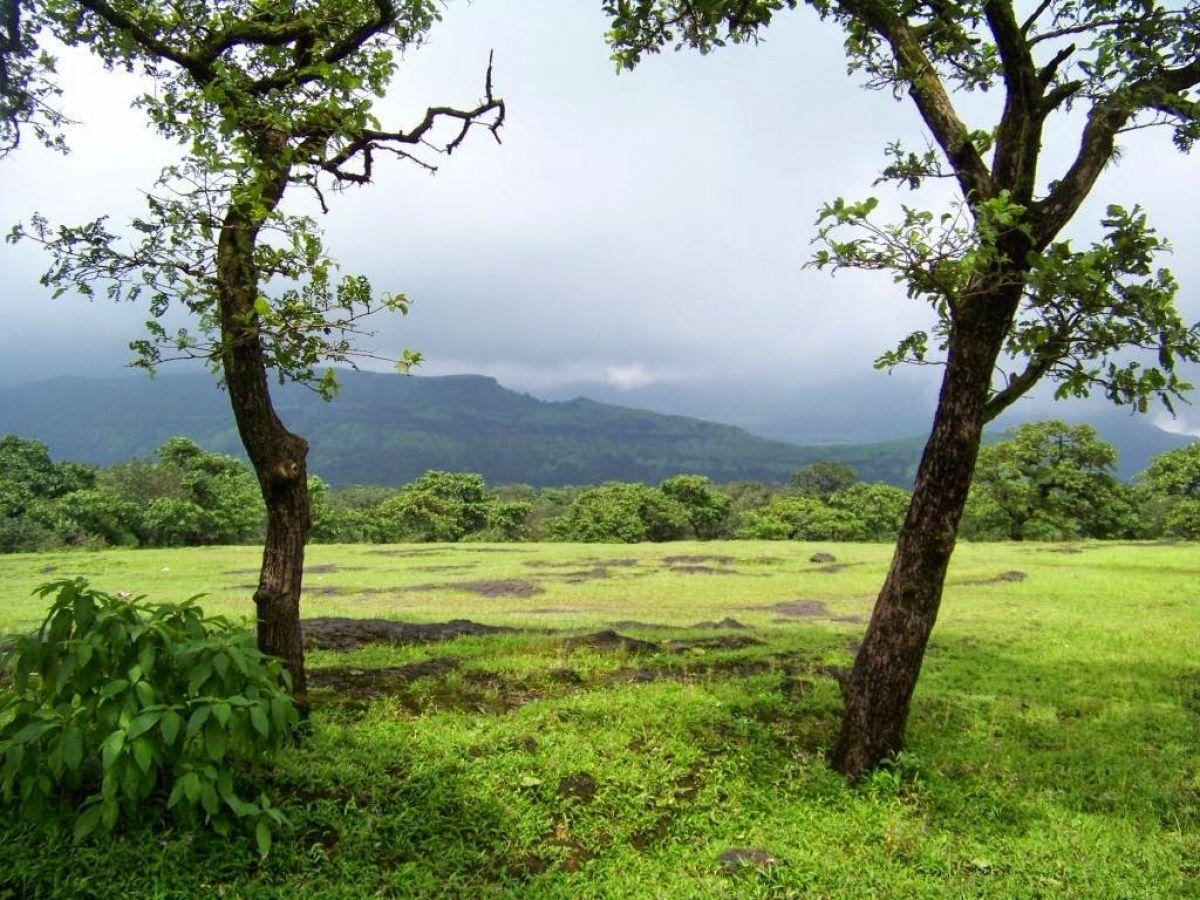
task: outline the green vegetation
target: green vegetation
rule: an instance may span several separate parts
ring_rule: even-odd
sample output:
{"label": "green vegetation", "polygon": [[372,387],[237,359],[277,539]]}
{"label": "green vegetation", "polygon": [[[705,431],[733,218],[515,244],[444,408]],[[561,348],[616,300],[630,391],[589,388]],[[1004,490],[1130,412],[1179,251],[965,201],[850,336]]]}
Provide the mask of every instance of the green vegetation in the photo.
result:
{"label": "green vegetation", "polygon": [[[844,464],[814,463],[800,469],[785,486],[742,481],[718,486],[702,475],[673,475],[657,487],[623,482],[538,489],[521,483],[489,487],[479,473],[429,471],[408,485],[330,489],[319,478],[310,478],[314,542],[369,543],[545,540],[626,543],[699,539],[890,541],[900,532],[909,500],[909,492],[889,485],[857,481],[854,471]],[[134,460],[103,469],[53,461],[44,445],[10,436],[0,440],[0,553],[79,546],[187,546],[262,542],[265,513],[253,473],[237,459],[205,452],[187,438],[171,438],[150,459]],[[1181,537],[1200,535],[1200,443],[1162,455],[1130,487],[1113,477],[1117,453],[1089,427],[1046,422],[1022,426],[1004,440],[983,448],[963,522],[963,537],[974,540],[1046,540]]]}
{"label": "green vegetation", "polygon": [[252,644],[252,634],[218,617],[206,618],[194,601],[151,606],[138,597],[116,597],[91,589],[81,576],[44,584],[33,593],[40,601],[54,595],[47,615],[37,632],[20,637],[2,660],[12,688],[0,695],[0,800],[16,806],[25,820],[77,815],[73,831],[75,839],[112,831],[120,820],[145,821],[147,804],[164,803],[179,821],[194,824],[199,819],[224,836],[239,819],[251,831],[262,853],[269,850],[273,831],[287,822],[265,795],[249,803],[235,789],[235,762],[257,762],[286,743],[299,718],[287,692],[287,675],[280,661],[260,653]]}
{"label": "green vegetation", "polygon": [[[253,779],[292,821],[263,862],[251,835],[214,836],[182,825],[122,823],[114,835],[74,845],[68,818],[61,825],[0,821],[0,894],[64,897],[217,894],[232,896],[776,897],[785,896],[1183,897],[1200,892],[1197,869],[1198,625],[1194,546],[1005,543],[963,545],[951,566],[944,607],[917,693],[905,756],[856,788],[825,765],[841,706],[834,673],[849,664],[892,550],[884,544],[735,543],[624,546],[504,545],[314,546],[310,552],[304,615],[432,622],[461,618],[524,630],[436,642],[310,650],[311,734]],[[182,602],[196,585],[210,585],[205,610],[244,617],[258,550],[218,547],[22,555],[0,557],[0,633],[35,628],[46,608],[30,591],[46,578],[86,575],[96,584]],[[609,629],[654,644],[649,650],[566,644],[567,637]],[[743,864],[719,862],[732,849],[762,850],[779,864]],[[748,628],[709,631],[691,626],[728,617]],[[841,571],[807,561],[816,552],[833,552]],[[734,638],[727,648],[669,642]]]}

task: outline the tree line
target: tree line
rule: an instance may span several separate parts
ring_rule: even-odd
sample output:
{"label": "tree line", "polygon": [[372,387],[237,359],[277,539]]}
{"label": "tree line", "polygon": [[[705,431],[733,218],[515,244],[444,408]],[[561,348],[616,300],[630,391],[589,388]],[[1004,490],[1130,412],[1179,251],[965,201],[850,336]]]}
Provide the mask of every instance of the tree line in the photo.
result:
{"label": "tree line", "polygon": [[[623,482],[543,488],[513,483],[489,487],[477,473],[430,471],[406,485],[331,488],[316,476],[309,476],[314,542],[331,543],[514,541],[619,542],[738,539],[828,541],[893,541],[899,533],[911,493],[889,484],[861,482],[847,465],[822,461],[801,468],[785,486],[743,481],[717,485],[703,475],[680,474],[655,485]],[[23,552],[69,547],[159,547],[262,543],[267,513],[252,469],[239,459],[206,451],[186,437],[171,438],[150,457],[104,467],[53,461],[45,445],[12,435],[0,439],[0,552]],[[1128,485],[1113,476],[1118,453],[1089,426],[1049,421],[1024,425],[982,449],[960,531],[968,540],[1200,539],[1200,442],[1159,455]]]}

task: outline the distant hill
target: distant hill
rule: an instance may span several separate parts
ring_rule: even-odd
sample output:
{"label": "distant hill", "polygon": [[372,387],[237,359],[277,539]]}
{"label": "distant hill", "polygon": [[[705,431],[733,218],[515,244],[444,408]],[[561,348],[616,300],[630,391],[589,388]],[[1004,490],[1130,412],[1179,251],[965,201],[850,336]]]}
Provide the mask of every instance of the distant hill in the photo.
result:
{"label": "distant hill", "polygon": [[[490,483],[525,482],[540,486],[620,480],[656,481],[683,472],[707,474],[719,482],[746,479],[783,482],[802,465],[821,459],[845,460],[864,478],[902,484],[911,482],[920,440],[839,447],[803,447],[762,438],[733,426],[599,403],[583,398],[553,403],[505,388],[484,376],[408,377],[389,374],[341,372],[342,392],[327,404],[309,390],[292,385],[277,389],[277,407],[286,424],[311,441],[310,469],[333,484],[406,482],[430,468],[481,472]],[[13,433],[47,442],[56,458],[106,464],[146,455],[172,435],[183,434],[214,451],[243,455],[226,397],[205,374],[187,374],[150,379],[134,377],[112,379],[60,378],[0,390],[0,434]]]}
{"label": "distant hill", "polygon": [[[781,483],[804,464],[820,460],[846,462],[864,479],[910,486],[923,442],[920,436],[882,443],[827,446],[801,446],[759,437],[733,426],[595,402],[584,398],[551,402],[507,389],[484,376],[410,377],[388,374],[344,372],[340,396],[327,405],[309,390],[292,385],[277,389],[277,406],[284,422],[311,441],[310,469],[335,486],[353,483],[397,484],[409,481],[430,468],[481,472],[490,483],[525,482],[541,486],[621,480],[655,482],[677,473],[701,473],[721,482],[744,479]],[[183,433],[213,451],[242,455],[226,396],[207,375],[196,373],[147,378],[59,378],[0,390],[0,434],[13,433],[47,442],[56,458],[108,464],[148,454],[169,437]],[[1136,447],[1121,469],[1127,475],[1142,468],[1148,455],[1189,441],[1139,421],[1125,424],[1123,443]]]}

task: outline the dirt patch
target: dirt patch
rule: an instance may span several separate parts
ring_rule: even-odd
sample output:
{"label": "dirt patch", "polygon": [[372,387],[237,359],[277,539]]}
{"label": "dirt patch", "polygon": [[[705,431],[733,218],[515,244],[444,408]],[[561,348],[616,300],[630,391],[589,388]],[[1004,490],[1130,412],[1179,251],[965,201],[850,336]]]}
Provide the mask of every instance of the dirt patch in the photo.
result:
{"label": "dirt patch", "polygon": [[439,642],[465,636],[484,636],[505,633],[515,633],[517,629],[501,626],[492,626],[468,620],[453,620],[441,623],[409,623],[390,620],[335,617],[320,617],[302,620],[301,627],[306,649],[352,650],[376,643],[406,644]]}
{"label": "dirt patch", "polygon": [[332,691],[343,697],[356,700],[367,700],[395,694],[400,688],[420,678],[441,677],[458,667],[459,660],[449,657],[440,658],[399,666],[362,669],[351,667],[335,667],[312,669],[307,673],[310,688]]}
{"label": "dirt patch", "polygon": [[560,614],[568,614],[580,612],[577,608],[555,607],[544,607],[540,608],[523,609],[509,610],[512,612],[524,613],[541,615]]}
{"label": "dirt patch", "polygon": [[711,575],[734,576],[743,574],[732,569],[727,569],[717,568],[699,564],[679,564],[666,567],[668,572],[682,574],[700,574]]}
{"label": "dirt patch", "polygon": [[223,574],[232,576],[253,575],[259,574],[260,569],[256,568],[252,568],[250,569],[241,569],[225,570]]}
{"label": "dirt patch", "polygon": [[788,865],[785,861],[774,856],[762,848],[732,848],[722,853],[717,860],[717,864],[725,874],[735,874],[747,869],[763,869],[775,866]]}
{"label": "dirt patch", "polygon": [[732,618],[727,617],[719,621],[703,621],[691,626],[693,629],[714,630],[726,629],[733,630],[745,630],[750,627]]}
{"label": "dirt patch", "polygon": [[861,624],[865,621],[864,617],[857,615],[850,614],[848,615],[838,615],[830,616],[831,621],[845,623]]}
{"label": "dirt patch", "polygon": [[1014,583],[1026,581],[1028,577],[1025,572],[1017,570],[1009,570],[988,578],[966,579],[955,583],[962,585],[982,585],[1002,583]]}
{"label": "dirt patch", "polygon": [[345,589],[334,586],[313,586],[305,585],[303,588],[303,594],[308,597],[312,597],[321,596],[326,597],[345,596],[350,593]]}
{"label": "dirt patch", "polygon": [[531,581],[523,579],[499,579],[495,580],[460,582],[451,582],[435,584],[423,584],[411,586],[405,589],[411,591],[427,591],[450,590],[467,592],[486,597],[530,597],[544,592],[543,588]]}
{"label": "dirt patch", "polygon": [[714,562],[720,565],[728,565],[733,564],[735,557],[726,555],[676,555],[663,557],[662,561],[665,565],[672,566],[683,564],[690,564]]}
{"label": "dirt patch", "polygon": [[410,567],[409,571],[420,572],[431,572],[454,571],[469,570],[478,568],[478,563],[467,563],[463,564],[434,564]]}
{"label": "dirt patch", "polygon": [[814,571],[825,574],[834,574],[842,571],[847,568],[847,564],[834,563],[834,564],[821,566],[813,570]]}
{"label": "dirt patch", "polygon": [[564,647],[569,650],[583,648],[606,652],[625,651],[639,653],[651,653],[658,652],[660,648],[657,644],[622,635],[613,630],[606,630],[591,634],[569,638],[564,643]]}
{"label": "dirt patch", "polygon": [[573,799],[580,803],[585,805],[592,802],[596,796],[597,786],[591,775],[585,772],[578,772],[561,779],[558,786],[558,795]]}
{"label": "dirt patch", "polygon": [[836,557],[832,554],[825,552],[819,552],[812,555],[809,561],[813,563],[832,563],[836,562]]}
{"label": "dirt patch", "polygon": [[323,564],[314,566],[306,566],[304,569],[304,575],[329,574],[334,574],[349,571],[361,571],[365,567],[357,566],[344,566],[333,564]]}
{"label": "dirt patch", "polygon": [[38,570],[39,574],[45,575],[54,573],[58,571],[58,567],[53,565],[45,565]]}
{"label": "dirt patch", "polygon": [[826,603],[819,600],[802,599],[758,608],[773,611],[783,616],[794,617],[828,618],[831,613]]}
{"label": "dirt patch", "polygon": [[568,583],[580,583],[590,580],[606,579],[610,577],[608,569],[604,567],[597,567],[591,569],[568,572],[561,573],[561,577]]}

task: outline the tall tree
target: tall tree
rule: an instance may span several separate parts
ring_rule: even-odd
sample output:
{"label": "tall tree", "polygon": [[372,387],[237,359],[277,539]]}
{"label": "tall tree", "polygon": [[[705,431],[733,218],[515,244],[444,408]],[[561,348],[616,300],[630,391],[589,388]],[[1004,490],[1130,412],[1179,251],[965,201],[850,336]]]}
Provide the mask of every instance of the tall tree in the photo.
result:
{"label": "tall tree", "polygon": [[[937,363],[945,367],[937,408],[893,561],[851,674],[843,685],[846,708],[832,762],[842,772],[857,776],[901,748],[914,687],[937,612],[984,425],[1045,377],[1058,381],[1058,396],[1080,396],[1099,389],[1115,402],[1145,407],[1155,396],[1167,402],[1190,387],[1175,375],[1176,362],[1200,357],[1200,335],[1174,311],[1175,281],[1153,261],[1165,247],[1140,210],[1109,207],[1103,240],[1081,250],[1062,236],[1104,169],[1118,157],[1118,138],[1131,129],[1161,124],[1173,128],[1175,145],[1186,152],[1200,134],[1200,105],[1192,91],[1200,81],[1200,4],[1148,0],[1042,0],[1019,13],[1014,0],[811,0],[815,13],[842,26],[850,70],[865,76],[867,87],[909,96],[933,142],[920,152],[890,144],[882,178],[917,190],[929,178],[947,177],[958,187],[959,203],[939,214],[906,206],[897,222],[878,222],[875,200],[830,202],[820,213],[816,266],[886,271],[934,310],[934,327],[907,337],[879,363]],[[798,0],[604,0],[617,64],[630,69],[647,53],[687,45],[706,52],[728,43],[753,42],[777,14],[800,5]],[[1061,131],[1082,120],[1077,151],[1069,165],[1049,179],[1039,173],[1044,130],[1055,117]],[[970,128],[955,102],[963,92],[1000,90],[1004,102],[995,122]],[[800,98],[797,110],[811,120],[820,112]],[[1011,371],[995,375],[1005,360]]]}
{"label": "tall tree", "polygon": [[[110,67],[130,67],[152,82],[137,102],[159,134],[181,146],[181,159],[165,169],[148,201],[148,215],[132,222],[132,239],[112,232],[103,218],[80,227],[53,227],[40,216],[13,234],[47,244],[55,260],[42,281],[60,293],[72,287],[90,297],[98,283],[113,300],[149,299],[149,335],[131,345],[146,369],[173,358],[203,358],[220,374],[267,507],[267,532],[256,600],[259,649],[286,660],[298,702],[306,701],[299,613],[304,551],[311,527],[305,440],[284,427],[272,404],[269,375],[306,384],[328,397],[337,389],[331,369],[318,372],[321,362],[354,362],[365,316],[380,310],[406,312],[408,302],[402,294],[377,294],[364,276],[338,277],[313,218],[284,211],[283,201],[290,188],[309,188],[324,209],[327,190],[371,182],[377,157],[386,153],[434,169],[422,151],[452,152],[477,124],[497,135],[506,109],[493,92],[489,62],[483,99],[469,108],[434,106],[410,129],[386,129],[373,115],[373,103],[389,87],[400,54],[420,45],[441,14],[437,0],[154,0],[46,0],[26,8],[29,33],[50,33],[67,45],[83,45]],[[191,313],[198,327],[169,333],[160,320],[178,304]]]}

